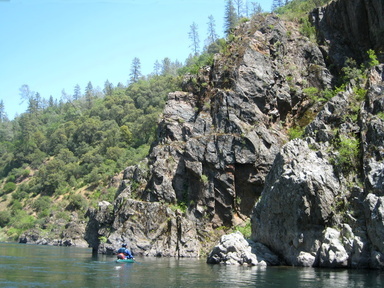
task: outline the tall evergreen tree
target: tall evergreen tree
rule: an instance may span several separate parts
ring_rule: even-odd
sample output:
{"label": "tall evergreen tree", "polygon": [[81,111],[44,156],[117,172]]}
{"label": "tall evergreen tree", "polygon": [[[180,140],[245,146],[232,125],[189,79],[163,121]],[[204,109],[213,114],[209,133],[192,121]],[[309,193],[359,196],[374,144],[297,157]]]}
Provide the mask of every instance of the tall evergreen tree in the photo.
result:
{"label": "tall evergreen tree", "polygon": [[255,2],[251,2],[251,13],[252,15],[256,15],[262,13],[262,8],[260,4],[261,3]]}
{"label": "tall evergreen tree", "polygon": [[211,45],[212,44],[218,39],[218,35],[216,33],[215,28],[216,26],[214,18],[211,14],[208,18],[209,20],[207,24],[208,24],[208,31],[207,46]]}
{"label": "tall evergreen tree", "polygon": [[55,106],[55,102],[52,95],[50,95],[48,103],[48,107],[54,107]]}
{"label": "tall evergreen tree", "polygon": [[141,66],[140,59],[136,57],[132,60],[131,68],[130,79],[131,84],[132,83],[134,83],[138,82],[141,76]]}
{"label": "tall evergreen tree", "polygon": [[113,92],[113,84],[109,82],[108,78],[104,84],[104,88],[103,91],[104,95],[111,96]]}
{"label": "tall evergreen tree", "polygon": [[7,114],[6,116],[5,108],[3,100],[1,100],[0,103],[0,123],[7,121]]}
{"label": "tall evergreen tree", "polygon": [[94,93],[93,85],[92,85],[91,81],[89,81],[85,89],[85,95],[86,107],[87,109],[91,109],[92,108]]}
{"label": "tall evergreen tree", "polygon": [[79,100],[81,97],[81,89],[79,85],[80,84],[76,84],[74,88],[73,100]]}
{"label": "tall evergreen tree", "polygon": [[192,42],[190,46],[191,47],[194,54],[194,55],[198,55],[199,51],[199,44],[200,42],[198,32],[198,27],[196,23],[194,21],[190,27],[189,38],[191,41]]}
{"label": "tall evergreen tree", "polygon": [[237,18],[240,18],[242,14],[243,6],[243,0],[232,0],[234,1],[234,5],[236,10]]}
{"label": "tall evergreen tree", "polygon": [[157,59],[154,64],[154,73],[156,76],[160,75],[162,67],[161,68],[161,64],[160,63]]}
{"label": "tall evergreen tree", "polygon": [[27,112],[33,115],[37,115],[41,107],[41,97],[39,93],[37,91],[34,96],[29,97],[28,101],[28,105]]}
{"label": "tall evergreen tree", "polygon": [[235,27],[237,23],[238,17],[236,13],[236,10],[233,4],[233,1],[231,0],[227,0],[226,6],[225,9],[224,26],[224,30],[226,35],[230,35],[232,31]]}
{"label": "tall evergreen tree", "polygon": [[172,69],[171,68],[171,59],[167,57],[162,60],[162,75],[167,75],[171,74]]}

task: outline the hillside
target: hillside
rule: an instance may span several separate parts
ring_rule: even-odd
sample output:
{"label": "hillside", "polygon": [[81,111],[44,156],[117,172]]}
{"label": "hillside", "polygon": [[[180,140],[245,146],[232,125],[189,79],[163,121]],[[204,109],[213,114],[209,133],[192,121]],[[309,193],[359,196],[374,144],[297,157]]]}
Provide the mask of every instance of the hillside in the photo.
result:
{"label": "hillside", "polygon": [[[384,6],[380,0],[339,0],[311,11],[308,17],[293,13],[297,7],[311,1],[293,1],[273,14],[258,14],[250,19],[242,19],[237,27],[231,31],[226,42],[219,41],[220,50],[196,73],[185,73],[180,77],[160,79],[168,96],[159,118],[156,110],[142,103],[142,99],[153,99],[144,81],[125,90],[125,96],[119,94],[100,100],[100,106],[88,112],[92,120],[79,118],[70,125],[63,123],[63,135],[50,140],[67,139],[61,152],[45,159],[45,169],[24,167],[15,169],[14,182],[26,181],[32,174],[45,176],[27,183],[36,187],[35,193],[20,199],[14,196],[24,190],[13,191],[11,207],[30,206],[37,214],[46,210],[32,208],[41,196],[54,196],[56,206],[62,195],[49,189],[57,178],[51,170],[43,171],[51,166],[68,167],[68,171],[77,171],[73,165],[93,165],[90,174],[74,174],[74,179],[79,182],[96,175],[104,178],[107,163],[115,168],[108,176],[119,172],[121,165],[134,164],[113,180],[92,182],[73,193],[64,193],[67,201],[57,213],[50,212],[44,223],[30,221],[34,227],[21,235],[20,242],[84,246],[84,239],[98,253],[111,253],[122,242],[129,242],[134,253],[149,256],[199,257],[206,254],[221,235],[240,229],[255,242],[255,250],[275,257],[262,257],[269,265],[285,264],[299,266],[382,268],[384,256],[383,235],[383,152],[384,110],[383,104],[384,74],[383,57]],[[115,117],[116,129],[111,131],[105,122],[99,130],[89,130],[107,114]],[[115,149],[101,150],[108,137],[104,134],[119,135]],[[231,256],[220,250],[208,260],[212,263],[226,262]],[[150,144],[149,155],[138,163],[133,155]],[[117,101],[125,101],[127,108],[111,111]],[[156,139],[145,133],[148,128],[154,128],[157,119]],[[90,188],[96,184],[109,188],[108,193]],[[83,141],[94,148],[81,155]],[[93,198],[93,205],[83,205],[82,199]],[[69,143],[75,139],[83,138],[74,149]],[[44,153],[57,149],[52,143]],[[56,226],[66,227],[55,233]],[[71,181],[69,173],[64,183]]]}

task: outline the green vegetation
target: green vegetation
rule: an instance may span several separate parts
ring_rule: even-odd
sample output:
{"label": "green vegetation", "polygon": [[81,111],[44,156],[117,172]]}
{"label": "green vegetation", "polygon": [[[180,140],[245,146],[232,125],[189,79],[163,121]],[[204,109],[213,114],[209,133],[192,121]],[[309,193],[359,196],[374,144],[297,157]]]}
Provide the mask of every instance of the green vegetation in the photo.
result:
{"label": "green vegetation", "polygon": [[341,136],[337,138],[333,146],[337,149],[337,153],[333,161],[333,165],[341,168],[342,172],[347,173],[357,170],[359,161],[358,157],[359,155],[359,147],[360,143],[359,140],[354,137],[349,137]]}
{"label": "green vegetation", "polygon": [[330,2],[330,0],[294,0],[290,1],[285,5],[277,8],[273,11],[276,13],[283,16],[286,19],[293,21],[303,21],[308,18],[308,13],[317,7],[319,7],[326,4]]}
{"label": "green vegetation", "polygon": [[236,226],[234,229],[234,231],[238,231],[242,233],[244,237],[244,238],[249,239],[251,238],[252,231],[251,230],[251,223],[250,219],[248,219],[240,226]]}
{"label": "green vegetation", "polygon": [[168,207],[170,207],[172,211],[176,211],[178,210],[182,212],[183,213],[185,213],[187,210],[187,206],[185,202],[180,202],[177,204],[172,204]]}
{"label": "green vegetation", "polygon": [[[102,200],[112,201],[115,193],[106,188],[111,178],[124,169],[126,166],[136,164],[148,154],[150,145],[155,139],[158,117],[162,111],[169,92],[181,89],[181,78],[175,73],[143,77],[126,87],[120,84],[116,87],[107,81],[104,94],[97,93],[88,83],[85,95],[73,97],[67,95],[66,102],[46,101],[36,93],[30,93],[27,85],[23,85],[22,90],[29,104],[28,111],[11,121],[5,119],[0,122],[0,195],[9,212],[1,211],[0,218],[1,227],[6,227],[6,234],[12,238],[18,237],[23,230],[33,227],[38,221],[54,212],[59,213],[61,209],[54,211],[54,201],[64,196],[66,201],[62,208],[75,211],[85,211],[89,205],[93,205]],[[83,189],[87,189],[85,195],[78,194]]]}
{"label": "green vegetation", "polygon": [[208,182],[208,176],[207,176],[203,174],[202,176],[201,174],[201,181],[204,183],[202,184],[207,184]]}
{"label": "green vegetation", "polygon": [[280,15],[285,19],[298,22],[300,25],[300,30],[301,34],[307,37],[313,41],[316,39],[316,34],[315,27],[309,22],[308,13],[317,7],[327,4],[331,0],[305,0],[307,1],[299,0],[293,0],[283,6],[274,8],[274,12]]}
{"label": "green vegetation", "polygon": [[296,127],[291,127],[288,131],[289,140],[292,140],[297,138],[301,138],[304,132],[304,128],[299,126],[294,126]]}

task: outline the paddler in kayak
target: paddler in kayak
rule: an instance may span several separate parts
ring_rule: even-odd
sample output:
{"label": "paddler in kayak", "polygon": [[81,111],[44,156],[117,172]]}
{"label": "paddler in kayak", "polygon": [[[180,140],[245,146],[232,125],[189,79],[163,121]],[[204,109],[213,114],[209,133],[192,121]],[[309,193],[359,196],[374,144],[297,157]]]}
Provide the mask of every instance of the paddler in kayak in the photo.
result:
{"label": "paddler in kayak", "polygon": [[123,246],[117,250],[117,258],[120,259],[133,259],[133,257],[130,251],[127,247],[127,243],[126,245],[125,243],[121,245]]}

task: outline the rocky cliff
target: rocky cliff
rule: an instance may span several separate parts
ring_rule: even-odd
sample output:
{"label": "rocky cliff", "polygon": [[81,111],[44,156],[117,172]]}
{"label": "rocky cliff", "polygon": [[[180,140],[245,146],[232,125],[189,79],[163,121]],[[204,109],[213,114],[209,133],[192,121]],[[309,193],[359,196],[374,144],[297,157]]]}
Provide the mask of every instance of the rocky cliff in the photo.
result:
{"label": "rocky cliff", "polygon": [[[312,16],[320,30],[319,35],[323,42],[319,45],[302,36],[296,24],[284,21],[275,15],[259,16],[243,24],[236,29],[222,53],[215,56],[214,64],[201,70],[197,76],[189,75],[184,79],[184,91],[170,94],[158,127],[158,140],[152,147],[149,157],[140,164],[126,169],[114,203],[102,202],[99,207],[88,212],[89,220],[85,238],[94,250],[103,253],[110,253],[122,242],[129,242],[133,253],[154,256],[197,257],[212,247],[212,243],[228,228],[241,224],[252,215],[252,240],[263,246],[263,250],[278,255],[259,259],[275,259],[269,262],[275,265],[277,257],[289,265],[336,267],[382,267],[384,250],[383,239],[383,127],[383,66],[374,67],[363,81],[356,83],[356,79],[325,104],[310,97],[310,91],[330,91],[338,76],[329,68],[339,65],[339,71],[349,54],[333,48],[337,29],[352,28],[353,12],[346,17],[341,28],[333,20],[337,9],[342,16],[347,12],[333,6],[340,5],[360,9],[357,4],[372,2],[373,7],[364,19],[372,41],[356,48],[350,46],[352,56],[364,49],[380,49],[381,38],[375,36],[382,23],[382,1],[352,0],[348,6],[343,1],[315,11]],[[293,127],[306,127],[303,139],[289,141],[288,132]],[[351,151],[357,149],[358,153],[344,155],[342,148]],[[253,263],[252,258],[240,261]],[[337,61],[343,55],[344,62]],[[219,263],[217,256],[213,263]],[[364,60],[362,52],[360,62]]]}

